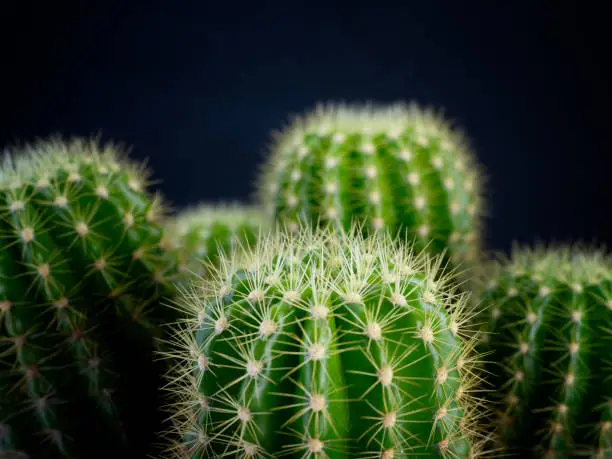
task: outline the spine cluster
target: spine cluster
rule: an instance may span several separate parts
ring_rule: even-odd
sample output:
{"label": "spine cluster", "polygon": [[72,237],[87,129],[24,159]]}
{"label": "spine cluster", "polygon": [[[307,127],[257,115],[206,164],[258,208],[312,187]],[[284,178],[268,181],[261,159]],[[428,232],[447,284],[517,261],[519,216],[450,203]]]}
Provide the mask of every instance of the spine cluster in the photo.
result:
{"label": "spine cluster", "polygon": [[321,230],[315,233],[301,229],[295,235],[282,231],[260,237],[254,248],[237,247],[231,254],[221,254],[216,272],[182,293],[176,302],[189,318],[174,330],[173,350],[165,354],[176,366],[168,375],[168,390],[174,401],[171,409],[176,429],[167,435],[176,439],[169,452],[181,458],[230,457],[255,458],[271,457],[378,457],[389,458],[424,457],[469,458],[481,457],[485,435],[478,432],[485,412],[472,392],[479,378],[473,367],[478,360],[467,324],[470,319],[464,298],[436,276],[440,261],[395,245],[390,238],[364,238],[357,229],[347,234]]}
{"label": "spine cluster", "polygon": [[609,353],[612,337],[612,277],[610,264],[601,251],[570,248],[515,249],[511,258],[491,265],[482,300],[488,307],[485,322],[490,333],[484,335],[486,349],[493,351],[489,359],[497,363],[490,368],[497,388],[500,432],[507,445],[524,455],[533,454],[546,458],[591,457],[600,459],[612,457],[612,360]]}

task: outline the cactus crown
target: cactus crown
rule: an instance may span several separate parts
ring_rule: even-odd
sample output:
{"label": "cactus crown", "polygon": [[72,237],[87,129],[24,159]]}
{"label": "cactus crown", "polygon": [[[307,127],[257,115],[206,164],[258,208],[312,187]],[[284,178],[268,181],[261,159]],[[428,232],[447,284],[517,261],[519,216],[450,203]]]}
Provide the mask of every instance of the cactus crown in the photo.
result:
{"label": "cactus crown", "polygon": [[196,226],[205,232],[215,225],[218,224],[233,230],[237,230],[242,226],[248,223],[261,222],[263,221],[260,210],[252,206],[238,203],[216,203],[214,204],[202,203],[195,206],[189,207],[180,212],[180,214],[167,225],[169,231],[174,234],[175,233],[179,236],[185,235],[190,229]]}
{"label": "cactus crown", "polygon": [[63,168],[70,170],[75,163],[86,163],[96,165],[102,169],[101,175],[120,171],[129,177],[129,187],[139,191],[145,190],[151,184],[150,180],[151,172],[144,163],[137,164],[127,158],[128,151],[120,145],[110,142],[103,144],[96,138],[89,138],[73,137],[69,139],[63,139],[59,137],[52,137],[48,139],[42,139],[14,148],[5,148],[0,169],[0,188],[13,188],[32,181],[32,179],[43,180],[59,169]]}
{"label": "cactus crown", "polygon": [[[274,213],[270,206],[274,206],[279,170],[284,169],[286,161],[293,161],[306,153],[304,142],[307,135],[316,134],[321,136],[332,135],[334,142],[341,143],[350,135],[359,134],[364,136],[364,141],[370,140],[377,135],[384,134],[390,139],[398,139],[407,131],[414,132],[417,143],[426,144],[430,138],[436,138],[448,151],[449,156],[448,160],[454,162],[456,168],[467,175],[466,186],[471,190],[481,190],[484,184],[483,175],[464,134],[431,108],[423,108],[413,102],[409,104],[402,103],[380,106],[372,103],[358,104],[318,104],[315,109],[303,115],[293,117],[290,124],[283,131],[273,131],[272,141],[268,147],[271,157],[262,167],[257,183],[256,192],[259,201],[267,205],[269,213]],[[482,197],[477,193],[472,204],[474,214],[484,214]],[[376,145],[361,145],[367,150]]]}
{"label": "cactus crown", "polygon": [[[568,280],[573,279],[580,280],[586,283],[600,279],[608,270],[604,268],[608,262],[604,249],[580,244],[554,245],[546,245],[542,244],[532,247],[514,244],[509,257],[499,254],[488,267],[495,266],[497,271],[503,270],[520,275],[528,272],[546,274],[552,277]],[[487,274],[487,278],[494,277],[494,274]]]}
{"label": "cactus crown", "polygon": [[342,234],[330,230],[306,231],[291,234],[284,230],[260,236],[254,248],[243,246],[221,256],[215,273],[185,289],[175,303],[188,317],[174,332],[173,351],[164,354],[178,362],[166,386],[174,400],[171,410],[179,438],[170,449],[178,455],[198,458],[216,454],[234,454],[238,457],[276,457],[286,455],[323,458],[338,452],[354,457],[403,457],[412,453],[446,457],[480,457],[485,439],[478,426],[483,415],[478,400],[472,393],[479,377],[474,367],[477,361],[465,296],[446,288],[445,278],[436,278],[441,259],[413,253],[408,246],[398,246],[389,238],[364,238],[358,228]]}
{"label": "cactus crown", "polygon": [[[402,103],[380,106],[370,103],[360,104],[318,104],[315,109],[303,115],[293,117],[290,124],[281,131],[274,131],[268,149],[271,155],[270,161],[264,163],[257,185],[257,195],[260,201],[272,205],[275,201],[274,196],[276,192],[275,185],[278,181],[278,170],[284,168],[284,163],[306,153],[304,142],[307,135],[316,134],[322,136],[331,135],[334,143],[343,143],[347,136],[360,134],[365,142],[383,133],[391,140],[397,140],[407,131],[413,132],[416,143],[425,144],[431,139],[436,139],[447,150],[448,160],[454,163],[456,168],[467,175],[465,186],[471,190],[481,190],[483,185],[483,175],[464,134],[431,108],[423,108],[414,102],[409,104]],[[475,195],[473,205],[475,214],[483,213],[483,202],[480,195]],[[376,146],[365,143],[361,147],[367,151]],[[407,152],[401,149],[400,155]]]}

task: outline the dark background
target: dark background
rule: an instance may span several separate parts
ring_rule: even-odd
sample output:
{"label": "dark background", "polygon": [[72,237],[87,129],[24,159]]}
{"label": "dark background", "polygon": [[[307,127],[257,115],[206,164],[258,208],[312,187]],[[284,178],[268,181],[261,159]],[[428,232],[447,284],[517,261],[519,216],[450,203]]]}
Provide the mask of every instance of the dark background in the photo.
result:
{"label": "dark background", "polygon": [[603,68],[610,57],[607,15],[588,2],[500,1],[323,1],[99,1],[28,2],[3,0],[0,7],[0,109],[4,120],[0,125],[0,145],[56,134],[96,135],[131,145],[134,159],[148,159],[162,190],[177,208],[202,201],[247,200],[271,130],[281,127],[290,113],[298,113],[324,100],[391,102],[402,98],[441,108],[467,133],[487,175],[489,217],[486,223],[488,247],[507,250],[512,242],[589,240],[610,245],[612,238],[610,175],[610,88]]}

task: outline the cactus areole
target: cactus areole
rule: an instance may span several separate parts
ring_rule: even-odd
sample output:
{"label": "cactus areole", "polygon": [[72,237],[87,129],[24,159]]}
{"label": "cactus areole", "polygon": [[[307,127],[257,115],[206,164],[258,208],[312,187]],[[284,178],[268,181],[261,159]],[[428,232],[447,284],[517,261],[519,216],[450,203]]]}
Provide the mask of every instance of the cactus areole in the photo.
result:
{"label": "cactus areole", "polygon": [[298,457],[327,458],[381,457],[388,458],[426,457],[461,458],[479,457],[481,439],[476,423],[478,401],[470,395],[476,381],[474,343],[466,329],[465,298],[446,288],[444,279],[434,280],[440,259],[412,253],[407,246],[396,247],[389,238],[364,238],[358,230],[340,234],[330,231],[309,232],[302,228],[295,234],[283,231],[260,237],[255,249],[239,248],[231,255],[221,255],[217,274],[185,291],[176,302],[191,318],[174,332],[174,351],[167,356],[183,363],[169,374],[168,391],[176,401],[172,409],[179,440],[170,449],[182,457],[194,458],[216,457]]}
{"label": "cactus areole", "polygon": [[165,287],[167,262],[158,247],[162,229],[157,220],[161,212],[160,202],[146,192],[147,172],[126,160],[117,147],[83,139],[51,139],[31,144],[5,154],[0,165],[0,452],[12,453],[23,452],[34,458],[72,457],[85,459],[103,457],[110,452],[145,453],[147,444],[158,427],[150,424],[155,419],[156,399],[155,375],[151,363],[155,320],[163,320],[151,303]]}

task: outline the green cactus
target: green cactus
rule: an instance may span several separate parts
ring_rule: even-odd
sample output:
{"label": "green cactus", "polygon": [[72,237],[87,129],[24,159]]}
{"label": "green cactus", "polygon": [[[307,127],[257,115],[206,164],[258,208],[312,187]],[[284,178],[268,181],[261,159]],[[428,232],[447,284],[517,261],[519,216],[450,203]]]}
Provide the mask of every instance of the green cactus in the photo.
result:
{"label": "green cactus", "polygon": [[394,235],[408,236],[415,239],[415,247],[420,250],[426,247],[434,254],[443,253],[469,277],[469,270],[477,260],[481,243],[482,181],[478,166],[464,136],[436,113],[413,104],[407,106],[400,104],[379,107],[369,106],[319,105],[314,112],[298,118],[284,131],[276,134],[267,159],[262,168],[257,187],[260,201],[270,216],[279,220],[291,228],[302,220],[346,229],[357,219],[368,233],[384,229]]}
{"label": "green cactus", "polygon": [[230,457],[255,458],[271,457],[334,458],[373,457],[393,458],[422,457],[466,458],[482,457],[485,437],[480,435],[479,424],[486,412],[472,391],[480,376],[472,370],[479,357],[473,351],[476,342],[466,327],[470,318],[465,307],[467,298],[441,279],[434,280],[441,261],[424,253],[416,254],[406,245],[395,245],[389,237],[369,238],[353,227],[346,233],[322,228],[317,232],[300,228],[296,234],[283,230],[260,235],[254,249],[237,248],[229,255],[222,252],[216,272],[175,299],[188,318],[173,334],[173,350],[164,355],[177,365],[168,375],[167,389],[174,400],[171,410],[175,428],[167,437],[179,438],[167,452],[181,458]]}
{"label": "green cactus", "polygon": [[491,381],[498,396],[500,435],[506,445],[526,456],[552,458],[589,457],[602,459],[612,457],[612,361],[609,350],[612,343],[612,271],[603,251],[591,248],[542,246],[534,249],[515,247],[510,259],[491,261],[486,270],[487,275],[481,296],[482,303],[488,306],[487,328],[482,349],[493,353],[490,358],[496,364],[488,369],[496,376]]}
{"label": "green cactus", "polygon": [[0,167],[0,453],[21,451],[35,458],[67,457],[89,459],[120,453],[146,454],[146,445],[152,442],[161,416],[156,414],[158,385],[163,371],[153,360],[153,337],[160,334],[158,323],[170,320],[165,309],[155,308],[155,300],[163,293],[171,291],[171,281],[176,265],[158,246],[162,233],[160,220],[164,207],[160,199],[146,191],[149,173],[142,167],[131,163],[120,147],[112,144],[102,145],[96,140],[50,138],[6,152]]}
{"label": "green cactus", "polygon": [[[220,251],[229,252],[235,244],[251,245],[255,243],[258,233],[269,227],[268,221],[260,210],[253,206],[235,203],[231,204],[215,204],[201,203],[195,206],[185,209],[169,219],[165,226],[165,232],[162,242],[162,247],[169,251],[173,251],[178,254],[179,269],[194,274],[199,277],[205,275],[208,264],[216,264]],[[185,276],[185,282],[192,277]]]}

